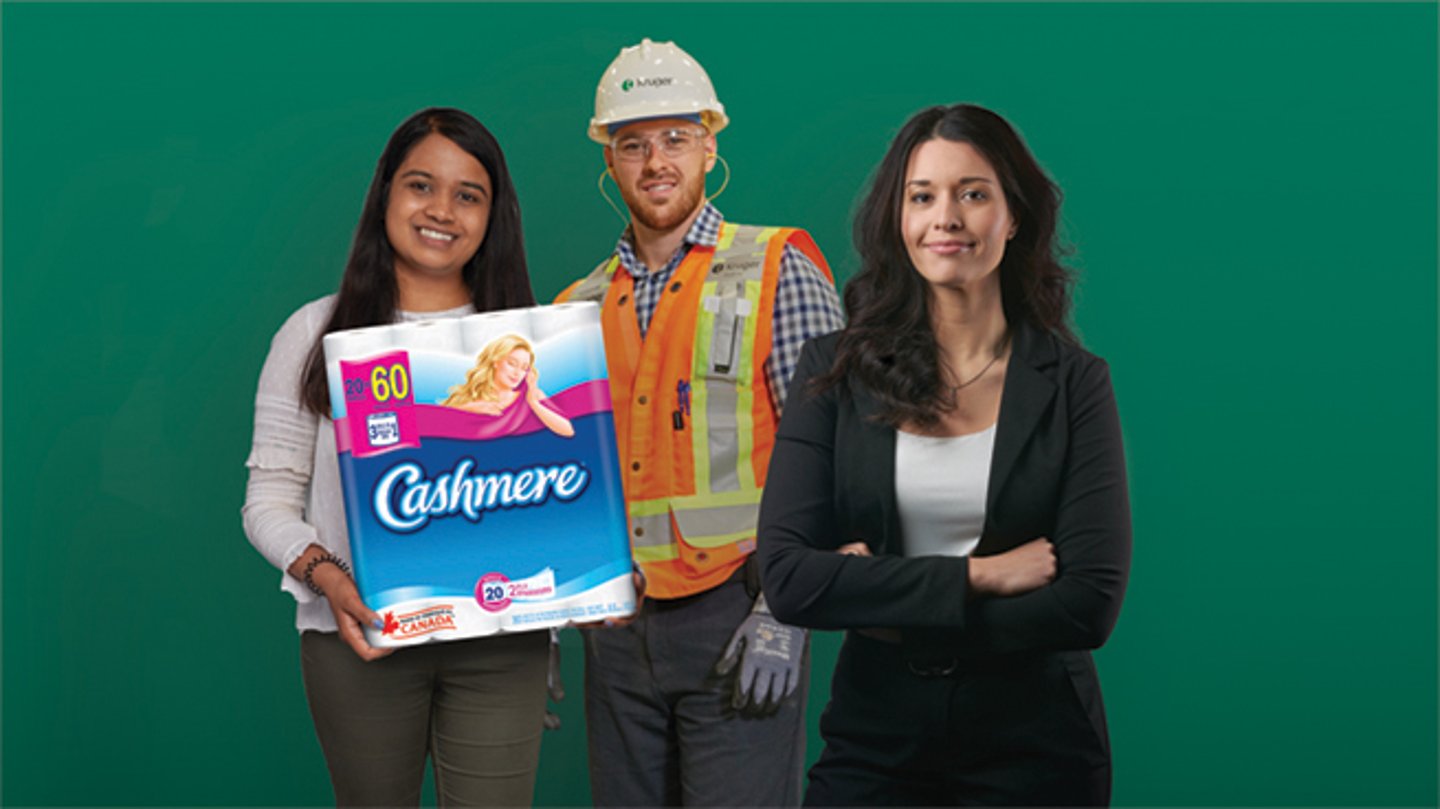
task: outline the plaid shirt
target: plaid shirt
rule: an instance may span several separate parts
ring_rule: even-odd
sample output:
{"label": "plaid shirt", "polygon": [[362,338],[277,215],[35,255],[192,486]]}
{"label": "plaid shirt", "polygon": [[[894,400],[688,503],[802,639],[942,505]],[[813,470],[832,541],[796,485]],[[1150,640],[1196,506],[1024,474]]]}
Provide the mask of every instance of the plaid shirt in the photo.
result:
{"label": "plaid shirt", "polygon": [[[837,292],[821,270],[803,253],[789,244],[783,249],[773,312],[771,352],[765,362],[771,402],[777,413],[782,410],[790,378],[793,374],[804,342],[810,338],[837,330],[843,326],[843,316]],[[634,281],[634,299],[640,334],[645,337],[664,288],[693,245],[712,247],[717,244],[723,217],[713,205],[707,203],[685,236],[684,243],[661,269],[651,272],[640,261],[634,251],[631,231],[627,228],[615,248],[621,265]]]}

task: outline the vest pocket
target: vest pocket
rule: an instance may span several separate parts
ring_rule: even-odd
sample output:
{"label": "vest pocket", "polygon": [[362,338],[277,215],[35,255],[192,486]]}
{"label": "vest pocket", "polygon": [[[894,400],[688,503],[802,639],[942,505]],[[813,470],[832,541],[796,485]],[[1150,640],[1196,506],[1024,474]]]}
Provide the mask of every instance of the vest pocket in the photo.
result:
{"label": "vest pocket", "polygon": [[692,546],[681,536],[677,536],[676,543],[679,558],[683,564],[692,570],[697,577],[717,568],[728,565],[746,556],[735,543],[715,548],[697,548]]}
{"label": "vest pocket", "polygon": [[671,515],[677,530],[674,538],[678,557],[698,574],[731,564],[753,551],[755,543],[754,539],[758,514],[756,505],[747,503],[716,505],[712,496],[672,497]]}
{"label": "vest pocket", "polygon": [[[708,379],[733,383],[738,381],[741,368],[743,351],[750,326],[749,319],[752,308],[751,302],[744,297],[724,295],[704,297],[699,315],[697,334],[708,337],[708,351],[702,353],[704,369],[703,376]],[[743,287],[738,291],[743,295]]]}

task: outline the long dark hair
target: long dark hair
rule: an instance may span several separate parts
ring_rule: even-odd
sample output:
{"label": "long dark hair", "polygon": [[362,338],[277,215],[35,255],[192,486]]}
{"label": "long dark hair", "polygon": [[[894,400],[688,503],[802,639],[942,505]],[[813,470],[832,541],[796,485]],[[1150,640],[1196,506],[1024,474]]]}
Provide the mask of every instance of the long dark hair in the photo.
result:
{"label": "long dark hair", "polygon": [[330,403],[322,345],[323,333],[393,322],[398,302],[393,250],[386,232],[385,220],[391,183],[399,167],[416,144],[430,134],[440,134],[480,161],[490,176],[493,194],[487,232],[478,250],[461,271],[477,312],[535,305],[526,262],[518,198],[499,143],[480,121],[459,109],[434,107],[419,111],[403,122],[392,134],[379,159],[359,219],[331,318],[311,349],[301,384],[300,397],[305,407],[318,414],[328,414]]}
{"label": "long dark hair", "polygon": [[911,262],[901,235],[901,213],[907,165],[913,152],[920,144],[938,138],[971,145],[993,166],[1018,230],[1006,246],[999,270],[1003,313],[1012,327],[1023,323],[1072,343],[1079,344],[1069,324],[1073,273],[1059,262],[1061,250],[1055,238],[1062,192],[1044,172],[1014,129],[998,114],[971,104],[927,108],[912,117],[893,140],[855,217],[853,234],[862,269],[848,282],[843,295],[848,324],[838,339],[836,361],[829,372],[816,379],[818,389],[838,386],[848,375],[867,389],[881,402],[880,419],[893,427],[910,421],[922,427],[931,425],[954,404],[941,383],[937,345],[930,318],[930,289]]}

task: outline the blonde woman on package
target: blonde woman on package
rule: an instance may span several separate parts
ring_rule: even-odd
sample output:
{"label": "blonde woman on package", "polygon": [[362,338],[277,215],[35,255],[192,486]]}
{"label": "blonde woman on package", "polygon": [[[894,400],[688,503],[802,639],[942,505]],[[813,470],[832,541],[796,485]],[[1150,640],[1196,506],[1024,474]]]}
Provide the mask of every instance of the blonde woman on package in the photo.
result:
{"label": "blonde woman on package", "polygon": [[450,389],[448,398],[441,405],[483,415],[502,416],[522,395],[530,411],[551,431],[563,437],[572,437],[575,431],[570,421],[545,402],[546,394],[537,386],[538,373],[534,366],[535,355],[531,343],[519,335],[507,334],[493,340],[482,349],[463,383]]}

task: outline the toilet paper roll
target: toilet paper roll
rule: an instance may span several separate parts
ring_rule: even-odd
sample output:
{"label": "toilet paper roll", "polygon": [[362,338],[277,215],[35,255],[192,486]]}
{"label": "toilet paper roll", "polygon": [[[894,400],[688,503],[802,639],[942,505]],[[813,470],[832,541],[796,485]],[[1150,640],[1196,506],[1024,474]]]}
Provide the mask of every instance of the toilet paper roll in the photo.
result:
{"label": "toilet paper roll", "polygon": [[464,352],[460,318],[445,318],[432,320],[410,321],[395,324],[392,328],[394,348],[407,350],[411,370],[415,404],[439,404],[447,398],[450,388],[464,379],[471,362]]}
{"label": "toilet paper roll", "polygon": [[470,315],[459,320],[463,351],[472,363],[483,348],[496,338],[506,334],[516,334],[531,341],[531,327],[529,310],[516,309]]}
{"label": "toilet paper roll", "polygon": [[393,345],[392,326],[382,325],[335,332],[326,335],[323,339],[323,348],[327,365],[342,360],[354,361],[381,353]]}
{"label": "toilet paper roll", "polygon": [[592,302],[578,302],[539,307],[532,310],[531,318],[539,364],[542,364],[542,381],[556,386],[560,389],[588,381],[606,378],[607,372],[599,305]]}
{"label": "toilet paper roll", "polygon": [[460,319],[454,318],[400,322],[391,327],[393,345],[413,352],[418,351],[460,355],[464,353]]}
{"label": "toilet paper roll", "polygon": [[343,384],[339,364],[341,360],[355,361],[386,352],[393,347],[391,326],[385,325],[328,333],[323,339],[323,350],[325,356],[333,419],[341,419],[345,414]]}
{"label": "toilet paper roll", "polygon": [[600,306],[593,302],[576,302],[538,307],[531,310],[531,323],[535,343],[543,342],[571,330],[587,330],[594,339],[601,340]]}

